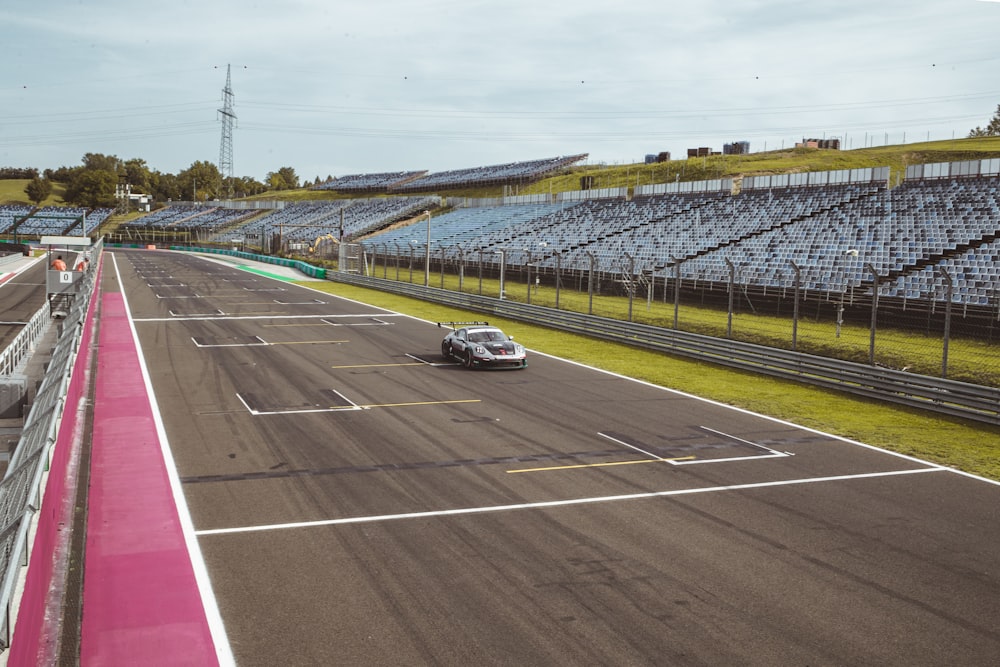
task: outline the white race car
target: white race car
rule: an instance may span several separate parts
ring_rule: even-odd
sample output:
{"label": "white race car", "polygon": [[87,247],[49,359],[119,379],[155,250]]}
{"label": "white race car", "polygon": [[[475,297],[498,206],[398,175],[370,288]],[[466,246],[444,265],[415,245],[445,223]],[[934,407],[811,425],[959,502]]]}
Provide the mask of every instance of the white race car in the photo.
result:
{"label": "white race car", "polygon": [[495,368],[518,369],[527,367],[526,351],[523,346],[515,342],[500,329],[489,325],[488,322],[438,322],[439,327],[448,326],[453,329],[442,341],[441,352],[444,359],[457,359],[467,368]]}

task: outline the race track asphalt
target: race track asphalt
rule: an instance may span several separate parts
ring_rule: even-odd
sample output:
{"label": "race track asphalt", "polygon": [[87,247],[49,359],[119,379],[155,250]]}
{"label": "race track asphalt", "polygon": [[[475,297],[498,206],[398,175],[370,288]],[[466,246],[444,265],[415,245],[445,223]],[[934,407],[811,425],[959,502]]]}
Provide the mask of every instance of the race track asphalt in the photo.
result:
{"label": "race track asphalt", "polygon": [[105,259],[103,290],[124,290],[190,514],[234,655],[239,665],[989,665],[1000,655],[1000,486],[936,466],[535,353],[524,371],[471,372],[439,358],[442,327],[180,252],[116,250]]}

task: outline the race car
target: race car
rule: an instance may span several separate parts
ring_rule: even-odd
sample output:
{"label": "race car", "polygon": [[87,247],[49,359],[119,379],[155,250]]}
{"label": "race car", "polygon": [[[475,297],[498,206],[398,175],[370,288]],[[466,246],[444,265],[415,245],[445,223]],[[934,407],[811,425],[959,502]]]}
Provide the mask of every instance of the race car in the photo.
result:
{"label": "race car", "polygon": [[526,351],[523,346],[516,343],[499,328],[492,326],[487,322],[438,322],[439,327],[449,327],[453,329],[442,341],[441,352],[445,359],[457,359],[467,368],[495,368],[518,369],[527,367]]}

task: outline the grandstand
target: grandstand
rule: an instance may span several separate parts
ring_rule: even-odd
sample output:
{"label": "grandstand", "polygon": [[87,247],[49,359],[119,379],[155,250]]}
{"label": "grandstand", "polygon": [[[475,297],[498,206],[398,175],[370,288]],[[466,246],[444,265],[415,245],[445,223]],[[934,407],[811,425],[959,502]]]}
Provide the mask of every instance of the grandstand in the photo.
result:
{"label": "grandstand", "polygon": [[531,183],[551,173],[575,164],[587,158],[587,153],[578,155],[550,158],[434,173],[394,186],[390,191],[397,192],[425,192],[437,189],[449,189],[471,187],[482,187]]}
{"label": "grandstand", "polygon": [[233,224],[257,214],[256,210],[235,209],[212,206],[188,205],[171,205],[124,224],[124,229],[129,227],[164,230],[171,229],[214,231]]}
{"label": "grandstand", "polygon": [[386,197],[378,198],[340,200],[316,202],[295,202],[227,229],[217,240],[228,240],[240,238],[260,238],[267,231],[278,236],[285,242],[310,242],[320,235],[331,235],[336,238],[354,238],[440,206],[441,200],[437,197]]}
{"label": "grandstand", "polygon": [[[56,235],[83,235],[90,234],[113,213],[113,209],[103,208],[90,209],[82,207],[48,206],[39,208],[27,206],[1,206],[0,211],[0,233],[27,236]],[[86,223],[86,231],[82,226]]]}
{"label": "grandstand", "polygon": [[[698,283],[729,283],[761,289],[799,287],[807,290],[872,293],[877,275],[880,296],[944,300],[947,280],[952,279],[951,300],[971,306],[996,302],[1000,293],[997,263],[1000,226],[1000,160],[987,160],[973,169],[960,162],[942,177],[912,177],[890,191],[886,169],[817,173],[757,182],[734,195],[731,182],[715,183],[712,188],[657,189],[632,197],[575,199],[569,195],[556,202],[455,209],[434,218],[431,233],[432,253],[450,261],[477,254],[483,264],[497,266],[502,251],[505,262],[530,263],[542,269],[587,270],[594,261],[601,272],[620,273],[626,282],[641,274]],[[406,227],[377,234],[368,241],[398,252],[427,252],[424,228]]]}
{"label": "grandstand", "polygon": [[316,186],[313,190],[329,190],[341,192],[362,193],[386,193],[396,186],[402,185],[427,174],[426,171],[397,172],[349,175],[337,178]]}
{"label": "grandstand", "polygon": [[553,172],[573,165],[587,158],[587,153],[569,156],[558,157],[432,173],[424,171],[395,172],[351,175],[337,178],[317,186],[312,189],[359,193],[382,193],[429,192],[434,190],[521,184],[533,182]]}
{"label": "grandstand", "polygon": [[23,219],[29,216],[35,208],[29,206],[9,205],[0,206],[0,233],[12,233],[16,230],[16,225]]}

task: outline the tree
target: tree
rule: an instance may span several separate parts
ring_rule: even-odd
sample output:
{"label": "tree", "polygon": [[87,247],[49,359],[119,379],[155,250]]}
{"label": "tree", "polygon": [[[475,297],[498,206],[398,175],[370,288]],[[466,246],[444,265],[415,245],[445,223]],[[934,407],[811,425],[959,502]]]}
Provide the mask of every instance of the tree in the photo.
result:
{"label": "tree", "polygon": [[82,157],[83,167],[88,170],[102,170],[117,174],[124,172],[124,163],[116,156],[110,156],[94,153],[87,153]]}
{"label": "tree", "polygon": [[969,138],[977,138],[995,136],[1000,136],[1000,104],[998,106],[995,114],[985,128],[977,127],[970,132]]}
{"label": "tree", "polygon": [[146,194],[150,193],[151,177],[151,171],[147,166],[145,160],[134,158],[124,162],[123,171],[117,172],[124,175],[127,183],[131,186],[134,191]]}
{"label": "tree", "polygon": [[153,171],[150,176],[150,189],[149,193],[155,201],[162,202],[182,199],[182,189],[181,184],[177,176],[173,174],[166,174]]}
{"label": "tree", "polygon": [[217,166],[209,162],[197,161],[186,170],[178,174],[178,181],[182,189],[181,199],[191,198],[196,201],[206,201],[219,198],[218,188],[221,182],[221,176]]}
{"label": "tree", "polygon": [[101,169],[82,169],[77,172],[69,183],[63,196],[64,200],[75,205],[89,207],[107,207],[112,208],[116,205],[115,188],[118,182],[117,173]]}
{"label": "tree", "polygon": [[299,180],[293,168],[289,167],[282,167],[276,172],[272,172],[268,173],[266,179],[269,189],[274,190],[284,190],[295,189],[299,187]]}
{"label": "tree", "polygon": [[259,194],[266,191],[267,187],[262,183],[248,176],[234,177],[234,192],[237,197],[244,197]]}
{"label": "tree", "polygon": [[53,187],[52,183],[49,179],[36,176],[28,183],[24,190],[30,200],[36,204],[36,206],[41,204],[52,192]]}

